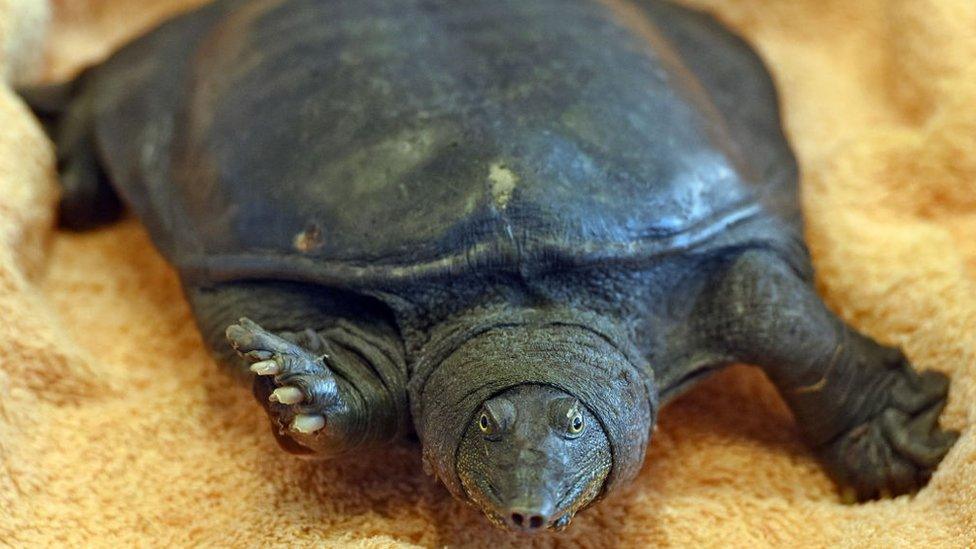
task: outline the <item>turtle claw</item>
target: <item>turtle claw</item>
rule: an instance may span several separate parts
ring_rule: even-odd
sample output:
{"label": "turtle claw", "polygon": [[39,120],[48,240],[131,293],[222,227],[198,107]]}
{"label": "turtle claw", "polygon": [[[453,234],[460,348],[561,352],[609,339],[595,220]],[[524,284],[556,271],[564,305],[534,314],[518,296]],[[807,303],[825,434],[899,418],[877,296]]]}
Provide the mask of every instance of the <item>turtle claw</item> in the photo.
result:
{"label": "turtle claw", "polygon": [[307,434],[312,433],[325,427],[325,418],[319,415],[303,414],[299,414],[293,419],[291,426],[292,430],[299,433]]}
{"label": "turtle claw", "polygon": [[275,389],[269,397],[269,401],[287,405],[300,403],[304,400],[305,396],[299,388],[285,386]]}
{"label": "turtle claw", "polygon": [[251,365],[250,370],[257,375],[276,375],[280,373],[280,367],[276,361],[270,360],[266,360],[258,362]]}

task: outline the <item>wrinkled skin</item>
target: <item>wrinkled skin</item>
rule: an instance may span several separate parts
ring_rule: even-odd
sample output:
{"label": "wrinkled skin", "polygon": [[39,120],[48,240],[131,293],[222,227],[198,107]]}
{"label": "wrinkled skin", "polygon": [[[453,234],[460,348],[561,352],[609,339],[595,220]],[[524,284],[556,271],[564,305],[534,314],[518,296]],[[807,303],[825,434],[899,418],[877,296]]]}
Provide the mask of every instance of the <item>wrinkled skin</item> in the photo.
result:
{"label": "wrinkled skin", "polygon": [[539,385],[520,385],[489,399],[473,417],[462,440],[457,461],[458,474],[469,498],[495,524],[518,532],[533,533],[547,529],[560,530],[568,526],[575,513],[593,501],[600,492],[611,466],[609,442],[599,422],[577,399],[555,388]]}

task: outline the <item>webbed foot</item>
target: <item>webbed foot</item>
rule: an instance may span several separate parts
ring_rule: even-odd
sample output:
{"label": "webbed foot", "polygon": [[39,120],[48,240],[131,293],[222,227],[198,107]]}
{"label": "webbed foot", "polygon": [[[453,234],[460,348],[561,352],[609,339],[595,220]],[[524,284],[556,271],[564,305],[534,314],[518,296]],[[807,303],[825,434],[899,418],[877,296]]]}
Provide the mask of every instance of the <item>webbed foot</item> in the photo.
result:
{"label": "webbed foot", "polygon": [[959,432],[942,430],[938,424],[939,417],[946,404],[949,382],[944,374],[932,371],[917,373],[901,353],[891,349],[890,365],[894,380],[889,388],[885,405],[867,421],[850,429],[819,449],[828,471],[843,488],[843,499],[848,502],[859,501],[914,492],[926,484],[935,468],[947,453],[959,436]]}
{"label": "webbed foot", "polygon": [[294,338],[294,342],[267,331],[249,319],[243,318],[226,329],[227,338],[237,353],[250,364],[250,370],[255,374],[254,393],[264,405],[272,422],[273,432],[283,448],[291,453],[304,454],[318,453],[327,455],[340,453],[346,443],[350,411],[348,400],[350,392],[342,379],[335,376],[328,363],[330,357],[326,354],[316,355],[308,349],[316,347],[316,334],[310,331]]}

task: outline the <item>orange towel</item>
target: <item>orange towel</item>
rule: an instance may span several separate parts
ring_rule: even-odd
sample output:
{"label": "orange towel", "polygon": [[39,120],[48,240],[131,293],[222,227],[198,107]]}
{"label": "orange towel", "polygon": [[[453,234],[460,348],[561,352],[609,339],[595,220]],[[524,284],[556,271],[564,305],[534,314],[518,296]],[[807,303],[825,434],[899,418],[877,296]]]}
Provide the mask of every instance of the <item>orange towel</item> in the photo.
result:
{"label": "orange towel", "polygon": [[[782,93],[787,130],[801,160],[808,235],[823,295],[845,319],[884,342],[901,345],[918,366],[949,372],[954,382],[943,424],[963,430],[963,436],[919,495],[853,506],[843,505],[813,457],[800,442],[792,419],[770,384],[755,370],[739,366],[712,379],[665,410],[642,473],[634,484],[578,518],[567,533],[533,540],[539,547],[576,543],[587,546],[857,546],[976,547],[976,238],[976,3],[971,0],[697,0],[688,3],[711,10],[755,44],[771,66]],[[525,540],[491,529],[476,511],[456,502],[422,471],[418,450],[408,445],[351,462],[306,463],[279,451],[253,398],[222,375],[203,348],[173,272],[154,251],[136,220],[80,236],[52,230],[55,189],[51,148],[19,99],[0,81],[0,544],[187,546],[344,545],[365,546],[517,545]],[[199,0],[55,0],[46,63],[37,59],[47,11],[43,0],[0,0],[0,75],[10,81],[39,66],[55,79],[106,53],[120,40]]]}

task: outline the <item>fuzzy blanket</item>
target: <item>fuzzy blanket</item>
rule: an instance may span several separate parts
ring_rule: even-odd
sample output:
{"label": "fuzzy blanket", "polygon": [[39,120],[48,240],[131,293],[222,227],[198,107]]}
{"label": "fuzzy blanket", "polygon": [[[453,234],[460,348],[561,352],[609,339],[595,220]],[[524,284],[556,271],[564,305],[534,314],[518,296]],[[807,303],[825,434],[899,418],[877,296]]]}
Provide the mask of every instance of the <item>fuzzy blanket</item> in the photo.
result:
{"label": "fuzzy blanket", "polygon": [[[958,0],[693,0],[689,3],[713,11],[753,42],[770,64],[783,94],[787,129],[802,163],[804,208],[821,291],[840,315],[883,342],[901,345],[920,367],[946,371],[953,377],[951,400],[942,422],[964,433],[925,489],[915,496],[851,506],[841,503],[832,484],[799,440],[792,418],[768,382],[756,370],[738,366],[710,380],[665,410],[641,475],[634,484],[578,518],[568,533],[532,540],[536,546],[849,546],[962,547],[976,544],[976,173],[976,1]],[[443,488],[422,474],[418,449],[405,445],[381,455],[323,465],[299,461],[279,451],[250,392],[229,383],[204,350],[172,270],[162,261],[135,220],[87,234],[66,234],[51,227],[57,188],[50,145],[22,102],[0,81],[0,544],[61,546],[314,545],[394,546],[517,545],[526,541],[491,529],[476,511],[452,500]],[[50,11],[43,0],[0,0],[0,77],[10,83],[31,78],[32,68],[55,80],[104,55],[118,42],[197,0],[54,0]],[[47,49],[40,47],[50,18]]]}

